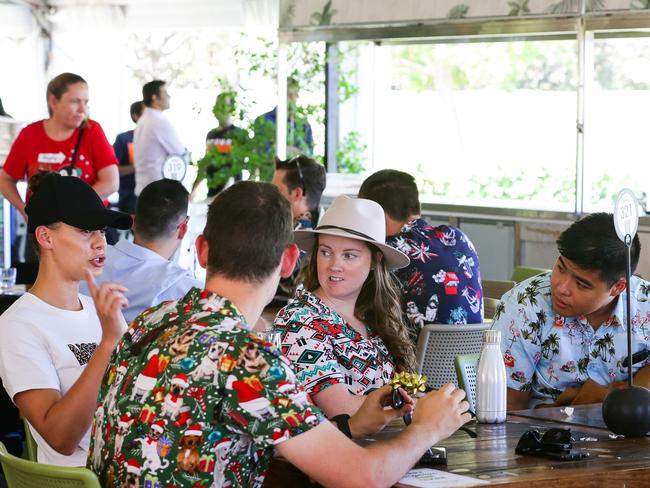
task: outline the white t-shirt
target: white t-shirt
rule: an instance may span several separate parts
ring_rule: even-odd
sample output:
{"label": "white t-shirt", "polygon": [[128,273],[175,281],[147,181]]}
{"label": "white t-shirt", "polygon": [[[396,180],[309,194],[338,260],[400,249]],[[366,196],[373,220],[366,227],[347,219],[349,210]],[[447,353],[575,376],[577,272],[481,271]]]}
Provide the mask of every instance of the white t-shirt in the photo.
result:
{"label": "white t-shirt", "polygon": [[135,167],[135,194],[139,195],[146,185],[152,182],[162,179],[162,164],[169,155],[181,155],[185,154],[185,149],[174,127],[166,117],[161,110],[146,107],[136,125],[133,144]]}
{"label": "white t-shirt", "polygon": [[[31,293],[26,293],[0,316],[0,375],[4,386],[12,400],[17,393],[34,389],[54,389],[64,395],[78,379],[101,339],[102,333],[101,327],[92,299],[84,295],[79,295],[83,308],[79,311],[71,311],[60,309],[46,303]],[[89,445],[90,431],[83,437],[73,454],[68,456],[60,454],[50,447],[30,424],[30,429],[38,447],[38,462],[66,466],[85,466]]]}

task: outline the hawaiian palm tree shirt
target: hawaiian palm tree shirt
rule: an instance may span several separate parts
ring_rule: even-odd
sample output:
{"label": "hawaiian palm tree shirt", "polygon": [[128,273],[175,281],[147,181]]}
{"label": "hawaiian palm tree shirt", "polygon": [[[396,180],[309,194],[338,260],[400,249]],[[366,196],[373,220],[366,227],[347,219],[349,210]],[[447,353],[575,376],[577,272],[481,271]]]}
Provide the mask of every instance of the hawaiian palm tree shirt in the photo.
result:
{"label": "hawaiian palm tree shirt", "polygon": [[[625,293],[621,294],[609,319],[595,331],[584,316],[564,317],[553,312],[550,285],[550,272],[523,281],[504,295],[496,311],[493,328],[501,331],[501,346],[507,373],[508,388],[531,392],[530,409],[540,404],[551,404],[567,387],[580,387],[588,378],[603,386],[626,379],[627,371],[621,364],[627,356],[627,335],[625,323]],[[650,349],[650,283],[635,276],[631,280],[631,297],[632,353]],[[633,366],[633,372],[650,363],[649,359]]]}

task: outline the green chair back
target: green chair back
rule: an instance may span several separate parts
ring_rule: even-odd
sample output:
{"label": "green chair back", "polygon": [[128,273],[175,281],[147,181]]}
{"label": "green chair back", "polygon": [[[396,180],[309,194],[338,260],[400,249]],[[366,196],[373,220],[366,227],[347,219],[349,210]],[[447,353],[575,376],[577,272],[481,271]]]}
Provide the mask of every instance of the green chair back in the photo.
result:
{"label": "green chair back", "polygon": [[500,300],[505,293],[513,288],[517,284],[511,280],[481,280],[482,288],[484,297]]}
{"label": "green chair back", "polygon": [[534,267],[520,266],[516,266],[513,271],[511,279],[518,283],[532,277],[542,273],[549,272],[550,269]]}
{"label": "green chair back", "polygon": [[8,453],[4,445],[0,442],[0,460],[8,488],[100,488],[99,481],[93,472],[85,468],[55,466],[37,463],[14,456]]}
{"label": "green chair back", "polygon": [[25,434],[25,449],[23,455],[24,458],[31,461],[36,462],[38,461],[37,454],[37,445],[35,440],[32,434],[27,420],[23,416],[23,423]]}
{"label": "green chair back", "polygon": [[484,318],[486,322],[490,320],[494,319],[494,315],[499,304],[500,300],[488,297],[484,297]]}
{"label": "green chair back", "polygon": [[478,352],[473,354],[456,355],[454,362],[457,376],[458,386],[466,392],[466,398],[470,406],[470,408],[475,414],[476,396],[477,368],[480,355]]}

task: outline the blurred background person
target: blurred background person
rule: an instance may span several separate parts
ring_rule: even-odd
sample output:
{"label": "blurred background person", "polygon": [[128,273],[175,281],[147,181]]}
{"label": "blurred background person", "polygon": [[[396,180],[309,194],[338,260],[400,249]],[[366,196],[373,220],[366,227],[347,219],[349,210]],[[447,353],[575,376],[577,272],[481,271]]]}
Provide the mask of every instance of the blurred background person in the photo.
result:
{"label": "blurred background person", "polygon": [[60,172],[79,177],[93,188],[102,199],[117,191],[119,186],[119,181],[116,156],[99,123],[89,118],[89,91],[87,83],[81,76],[71,73],[62,73],[50,81],[47,88],[47,99],[49,118],[30,124],[21,131],[12,146],[0,174],[0,191],[22,215],[28,221],[24,210],[25,204],[17,189],[17,181],[24,179],[28,179],[40,171]]}
{"label": "blurred background person", "polygon": [[[118,170],[120,178],[118,208],[121,211],[131,214],[135,213],[136,198],[135,193],[135,167],[133,146],[134,130],[132,129],[117,135],[113,147],[116,156],[119,164]],[[130,105],[130,116],[135,125],[144,111],[144,105],[142,101],[136,101]]]}
{"label": "blurred background person", "polygon": [[142,91],[145,108],[143,113],[136,125],[134,136],[134,158],[136,162],[135,171],[135,192],[136,196],[150,183],[163,178],[163,164],[168,157],[174,155],[186,158],[187,150],[181,141],[175,128],[162,112],[170,108],[171,97],[167,90],[166,82],[161,80],[154,80],[143,85]]}
{"label": "blurred background person", "polygon": [[[208,190],[207,197],[212,198],[225,187],[227,181],[214,181],[215,174],[218,172],[223,175],[225,180],[233,171],[233,166],[241,166],[241,162],[233,161],[233,148],[244,143],[247,136],[246,132],[232,123],[232,118],[236,111],[236,91],[226,91],[218,94],[212,111],[218,122],[218,126],[207,133],[206,138],[206,155],[199,163],[198,173],[192,187],[192,197],[203,180],[207,181]],[[241,169],[233,174],[234,181],[242,181]]]}

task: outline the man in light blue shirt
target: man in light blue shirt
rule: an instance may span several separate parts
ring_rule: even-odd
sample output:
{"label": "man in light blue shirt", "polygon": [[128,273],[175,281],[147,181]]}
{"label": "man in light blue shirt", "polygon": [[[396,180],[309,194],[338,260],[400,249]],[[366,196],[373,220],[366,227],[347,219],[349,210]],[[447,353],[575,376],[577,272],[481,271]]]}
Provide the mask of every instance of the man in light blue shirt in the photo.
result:
{"label": "man in light blue shirt", "polygon": [[[107,246],[105,265],[102,273],[97,280],[98,284],[105,282],[117,282],[127,287],[128,307],[123,311],[125,319],[130,322],[144,310],[165,300],[176,300],[184,296],[191,287],[202,287],[201,282],[195,278],[192,272],[181,267],[171,260],[181,243],[187,231],[188,219],[187,215],[189,194],[179,181],[164,179],[151,183],[144,188],[138,198],[133,228],[135,237],[133,242],[121,240],[114,246]],[[81,282],[80,293],[88,294],[87,283]]]}
{"label": "man in light blue shirt", "polygon": [[[524,281],[503,296],[495,314],[493,327],[501,331],[501,345],[508,378],[508,410],[546,406],[571,405],[602,402],[610,391],[626,386],[627,368],[622,365],[628,355],[625,310],[626,281],[625,276],[626,247],[616,236],[612,214],[596,213],[577,221],[562,233],[557,241],[559,256],[552,271]],[[633,275],[629,288],[631,302],[632,354],[650,349],[650,283]],[[633,365],[634,384],[650,387],[650,358]],[[631,249],[631,263],[633,273],[640,257],[640,239],[635,235]]]}

